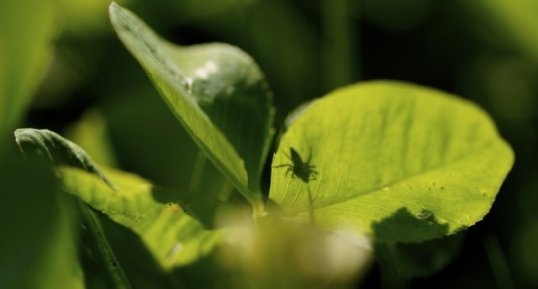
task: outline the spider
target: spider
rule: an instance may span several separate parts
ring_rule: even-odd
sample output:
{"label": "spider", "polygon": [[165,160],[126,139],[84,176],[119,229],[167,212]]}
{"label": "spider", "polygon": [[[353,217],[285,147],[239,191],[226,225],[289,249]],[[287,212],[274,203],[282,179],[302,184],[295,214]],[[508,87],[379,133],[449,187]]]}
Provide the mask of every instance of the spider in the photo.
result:
{"label": "spider", "polygon": [[288,159],[293,163],[289,164],[285,164],[273,166],[273,168],[281,168],[283,167],[287,168],[286,172],[286,176],[291,173],[293,178],[298,178],[307,183],[308,182],[316,179],[317,174],[319,173],[315,170],[315,166],[311,164],[311,154],[305,162],[294,148],[290,147],[290,155],[285,154]]}

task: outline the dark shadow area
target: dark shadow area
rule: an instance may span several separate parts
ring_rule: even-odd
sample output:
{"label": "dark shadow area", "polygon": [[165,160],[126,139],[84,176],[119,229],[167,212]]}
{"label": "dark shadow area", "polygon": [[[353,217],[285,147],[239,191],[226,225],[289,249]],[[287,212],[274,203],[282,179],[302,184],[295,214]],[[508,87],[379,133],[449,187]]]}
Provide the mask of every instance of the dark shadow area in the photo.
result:
{"label": "dark shadow area", "polygon": [[419,243],[389,243],[375,242],[374,249],[376,259],[385,270],[393,270],[400,276],[404,278],[416,278],[425,277],[441,270],[451,262],[459,253],[463,244],[464,236],[463,232],[441,238]]}
{"label": "dark shadow area", "polygon": [[414,215],[406,208],[400,208],[392,215],[379,222],[375,222],[372,226],[372,230],[374,235],[374,240],[381,242],[400,242],[404,243],[417,242],[430,239],[438,238],[446,235],[448,231],[448,225],[440,224],[435,221],[435,217],[431,212],[424,210],[419,214]]}
{"label": "dark shadow area", "polygon": [[6,155],[0,154],[0,182],[2,186],[0,193],[0,288],[33,288],[38,284],[36,278],[40,272],[59,272],[55,269],[49,270],[44,266],[49,258],[59,256],[51,248],[57,244],[51,241],[61,241],[58,234],[58,229],[61,225],[64,206],[60,206],[57,182],[51,170],[43,163],[35,161],[21,162],[16,162],[12,159],[18,157],[18,152],[10,151]]}
{"label": "dark shadow area", "polygon": [[231,278],[234,278],[229,274],[224,274],[225,272],[219,267],[217,267],[215,261],[217,257],[215,253],[217,251],[213,251],[213,253],[207,256],[201,258],[194,263],[183,267],[177,267],[170,273],[173,278],[181,280],[183,287],[180,288],[227,288]]}
{"label": "dark shadow area", "polygon": [[[369,288],[370,286],[386,288],[408,288],[410,278],[425,276],[439,270],[452,260],[459,250],[462,238],[439,238],[446,235],[448,231],[448,225],[440,224],[435,220],[435,216],[430,211],[424,210],[417,214],[412,214],[407,208],[403,207],[396,211],[390,216],[378,222],[373,223],[372,227],[374,243],[374,255],[378,264],[373,271],[366,279],[360,288]],[[423,242],[419,242],[428,239],[434,240]]]}
{"label": "dark shadow area", "polygon": [[[479,222],[473,229],[443,238],[420,243],[403,244],[399,243],[390,245],[384,244],[382,245],[396,247],[389,254],[396,252],[398,259],[405,261],[401,263],[394,263],[394,258],[389,265],[383,259],[387,257],[387,253],[381,251],[379,244],[375,244],[375,254],[377,263],[362,282],[356,288],[374,288],[397,289],[424,288],[498,288],[485,251],[480,246],[484,232],[490,230],[484,222]],[[440,268],[429,267],[440,263],[445,257],[448,262]],[[415,272],[414,276],[403,277],[409,272]],[[421,270],[413,271],[418,268],[429,269],[430,273]],[[462,276],[461,272],[472,272],[472,279],[468,273]],[[444,281],[439,283],[439,279]],[[423,271],[424,275],[419,273]]]}

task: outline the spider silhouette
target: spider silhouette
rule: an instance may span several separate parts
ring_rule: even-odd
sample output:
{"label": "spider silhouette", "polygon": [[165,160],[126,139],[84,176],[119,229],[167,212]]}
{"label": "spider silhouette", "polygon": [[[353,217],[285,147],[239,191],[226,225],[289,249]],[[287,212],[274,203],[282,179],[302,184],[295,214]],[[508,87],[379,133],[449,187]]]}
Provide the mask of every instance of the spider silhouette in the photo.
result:
{"label": "spider silhouette", "polygon": [[315,166],[310,163],[312,156],[311,154],[305,162],[303,160],[298,152],[294,148],[290,147],[290,154],[288,155],[284,153],[288,159],[293,163],[289,164],[284,164],[273,166],[273,168],[287,168],[286,173],[286,177],[291,173],[293,178],[298,178],[302,180],[302,181],[306,183],[310,181],[315,180],[318,173],[315,169]]}

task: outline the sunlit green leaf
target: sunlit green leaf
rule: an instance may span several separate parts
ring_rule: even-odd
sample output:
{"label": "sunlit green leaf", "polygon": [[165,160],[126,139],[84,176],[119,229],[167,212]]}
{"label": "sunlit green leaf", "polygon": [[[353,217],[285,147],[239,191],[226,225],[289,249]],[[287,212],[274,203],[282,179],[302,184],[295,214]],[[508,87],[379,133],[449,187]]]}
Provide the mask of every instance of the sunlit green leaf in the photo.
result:
{"label": "sunlit green leaf", "polygon": [[[78,197],[95,209],[102,212],[116,222],[130,229],[139,235],[162,267],[168,269],[172,267],[187,264],[210,252],[220,233],[207,230],[197,221],[185,213],[177,203],[175,194],[155,187],[147,181],[134,175],[113,170],[103,171],[95,165],[83,150],[75,144],[53,132],[47,130],[25,129],[18,129],[15,134],[18,145],[27,156],[32,154],[43,157],[59,167],[58,171],[64,190]],[[94,219],[92,214],[87,214],[90,221]]]}
{"label": "sunlit green leaf", "polygon": [[186,47],[176,46],[162,39],[132,13],[113,3],[110,7],[110,14],[113,26],[124,44],[141,64],[175,115],[200,147],[215,164],[230,180],[245,197],[258,209],[261,204],[261,196],[259,186],[260,175],[270,141],[273,113],[270,94],[263,76],[254,62],[247,54],[232,46],[224,44],[209,44]]}
{"label": "sunlit green leaf", "polygon": [[219,237],[219,233],[205,230],[201,224],[185,213],[177,203],[168,202],[173,197],[170,193],[153,186],[145,180],[134,175],[113,170],[106,170],[105,173],[118,189],[113,189],[105,183],[96,175],[76,168],[68,167],[61,167],[59,171],[64,189],[80,198],[95,209],[102,212],[116,222],[129,228],[140,236],[161,266],[166,269],[191,263],[200,257],[208,254]]}
{"label": "sunlit green leaf", "polygon": [[338,90],[312,104],[291,126],[283,137],[273,161],[270,198],[280,205],[284,216],[308,220],[323,228],[348,230],[354,233],[371,235],[378,241],[418,242],[447,235],[472,225],[481,219],[488,212],[501,185],[513,162],[513,154],[510,148],[500,137],[488,115],[473,104],[442,92],[414,85],[385,81],[377,81],[352,86]]}

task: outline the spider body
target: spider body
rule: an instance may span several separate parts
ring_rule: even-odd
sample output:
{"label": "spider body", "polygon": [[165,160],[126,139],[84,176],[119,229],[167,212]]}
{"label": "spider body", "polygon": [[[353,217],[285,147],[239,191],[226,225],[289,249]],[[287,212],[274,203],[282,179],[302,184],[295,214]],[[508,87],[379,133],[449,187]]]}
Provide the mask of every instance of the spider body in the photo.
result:
{"label": "spider body", "polygon": [[290,148],[290,155],[285,154],[291,162],[291,164],[285,164],[274,166],[274,168],[287,168],[286,173],[286,177],[291,173],[293,178],[299,178],[304,182],[308,182],[316,179],[317,174],[319,173],[315,170],[315,166],[311,164],[311,154],[305,162],[303,160],[298,152],[294,148]]}

